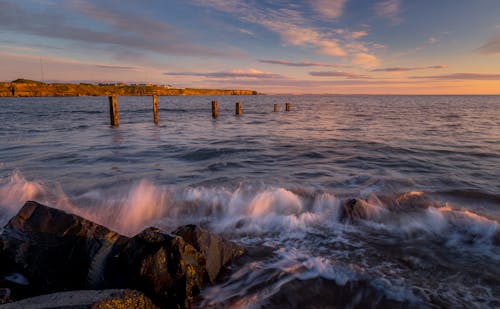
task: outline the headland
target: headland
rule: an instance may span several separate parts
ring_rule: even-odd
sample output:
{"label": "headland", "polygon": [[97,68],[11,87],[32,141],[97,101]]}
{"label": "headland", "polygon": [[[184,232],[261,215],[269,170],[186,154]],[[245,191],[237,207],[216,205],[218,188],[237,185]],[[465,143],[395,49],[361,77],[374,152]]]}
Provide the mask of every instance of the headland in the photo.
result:
{"label": "headland", "polygon": [[174,88],[168,85],[144,84],[127,84],[121,83],[105,84],[101,83],[99,84],[81,83],[77,84],[69,83],[45,83],[37,81],[22,79],[18,79],[11,82],[0,82],[0,97],[53,97],[76,96],[108,96],[112,95],[121,96],[148,96],[152,95],[169,96],[206,96],[245,95],[258,95],[258,91],[249,90],[227,89],[209,89],[187,88]]}

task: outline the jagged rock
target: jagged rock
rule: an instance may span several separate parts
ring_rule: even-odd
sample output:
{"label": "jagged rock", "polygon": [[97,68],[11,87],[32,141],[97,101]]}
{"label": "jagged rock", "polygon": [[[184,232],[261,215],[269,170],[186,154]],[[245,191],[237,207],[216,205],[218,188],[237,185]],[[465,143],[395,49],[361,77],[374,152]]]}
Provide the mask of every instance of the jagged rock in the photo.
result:
{"label": "jagged rock", "polygon": [[140,292],[132,290],[82,290],[78,291],[74,291],[62,292],[34,297],[11,303],[2,306],[2,309],[15,309],[19,308],[28,309],[47,309],[52,308],[79,309],[90,308],[94,309],[123,308],[135,308],[154,309],[158,308],[147,296]]}
{"label": "jagged rock", "polygon": [[[9,221],[0,237],[0,275],[12,274],[26,281],[27,287],[15,288],[21,292],[14,298],[21,298],[67,290],[114,288],[140,290],[162,307],[177,308],[190,307],[190,303],[199,293],[204,281],[213,282],[224,264],[243,253],[243,249],[234,244],[195,226],[180,227],[176,232],[183,237],[165,233],[156,228],[148,228],[132,238],[125,237],[102,226],[77,216],[33,202],[26,202],[17,215]],[[11,283],[0,279],[0,287],[11,288]],[[18,285],[21,282],[11,281]]]}
{"label": "jagged rock", "polygon": [[195,225],[186,225],[179,228],[172,233],[183,238],[186,242],[190,244],[206,257],[206,272],[205,281],[212,283],[215,281],[223,266],[232,260],[244,254],[243,248],[232,242],[228,241],[217,235],[209,233],[209,232]]}
{"label": "jagged rock", "polygon": [[205,257],[180,237],[163,233],[158,228],[149,228],[130,239],[109,266],[105,276],[115,279],[114,284],[139,289],[151,296],[154,301],[164,307],[177,308],[189,307],[189,303],[199,294],[203,281],[203,274],[205,270]]}
{"label": "jagged rock", "polygon": [[101,271],[114,247],[128,239],[102,226],[80,217],[33,202],[29,200],[18,213],[5,227],[1,237],[2,239],[5,258],[14,263],[18,270],[29,280],[31,288],[38,293],[44,293],[66,289],[80,289],[91,288],[100,281]]}

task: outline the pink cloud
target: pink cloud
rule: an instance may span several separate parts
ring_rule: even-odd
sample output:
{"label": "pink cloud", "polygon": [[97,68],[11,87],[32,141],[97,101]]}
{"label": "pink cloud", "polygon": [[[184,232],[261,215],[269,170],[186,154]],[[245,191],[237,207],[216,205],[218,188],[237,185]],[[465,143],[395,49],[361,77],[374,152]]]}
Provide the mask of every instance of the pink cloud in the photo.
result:
{"label": "pink cloud", "polygon": [[340,17],[343,13],[344,5],[345,7],[346,0],[310,0],[310,3],[314,10],[319,13],[323,16],[327,18],[336,18]]}
{"label": "pink cloud", "polygon": [[437,66],[417,67],[397,67],[381,68],[372,70],[372,72],[399,72],[416,71],[420,70],[439,69],[445,69],[449,67],[445,65],[435,65]]}
{"label": "pink cloud", "polygon": [[163,75],[176,76],[196,76],[212,78],[219,78],[223,79],[230,78],[244,78],[267,79],[278,79],[285,78],[279,74],[269,73],[258,70],[253,69],[245,70],[234,69],[234,70],[223,71],[213,72],[167,72]]}
{"label": "pink cloud", "polygon": [[352,79],[369,79],[372,78],[366,75],[358,74],[349,72],[339,71],[315,71],[308,73],[312,76],[321,77],[342,77]]}
{"label": "pink cloud", "polygon": [[315,66],[320,67],[344,67],[342,68],[353,67],[349,65],[337,64],[330,64],[318,62],[310,62],[306,61],[302,62],[294,62],[286,60],[282,60],[262,59],[263,60],[259,60],[259,62],[264,63],[281,65],[285,66],[298,67],[311,67]]}

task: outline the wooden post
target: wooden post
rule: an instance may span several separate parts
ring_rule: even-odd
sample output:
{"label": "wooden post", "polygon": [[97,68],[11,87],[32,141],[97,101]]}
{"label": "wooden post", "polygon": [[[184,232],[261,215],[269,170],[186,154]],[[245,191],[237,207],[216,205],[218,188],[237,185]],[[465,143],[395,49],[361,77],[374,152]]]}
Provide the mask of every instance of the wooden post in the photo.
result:
{"label": "wooden post", "polygon": [[288,112],[290,112],[291,108],[291,104],[290,103],[286,103],[286,108],[284,109]]}
{"label": "wooden post", "polygon": [[218,101],[214,100],[213,102],[212,100],[212,116],[214,119],[218,117]]}
{"label": "wooden post", "polygon": [[236,110],[235,115],[240,116],[243,114],[242,105],[242,103],[240,102],[236,102]]}
{"label": "wooden post", "polygon": [[278,110],[278,106],[275,102],[274,104],[274,112],[277,112]]}
{"label": "wooden post", "polygon": [[158,125],[159,121],[158,112],[158,100],[157,95],[153,95],[153,106],[154,120],[154,124]]}
{"label": "wooden post", "polygon": [[109,96],[109,100],[110,118],[110,125],[113,126],[119,126],[118,106],[117,97],[115,96]]}

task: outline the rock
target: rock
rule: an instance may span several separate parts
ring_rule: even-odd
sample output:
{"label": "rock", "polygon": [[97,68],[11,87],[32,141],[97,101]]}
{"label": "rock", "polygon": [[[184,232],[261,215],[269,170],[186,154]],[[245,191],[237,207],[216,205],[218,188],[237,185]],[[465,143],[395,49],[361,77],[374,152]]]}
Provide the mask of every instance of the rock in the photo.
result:
{"label": "rock", "polygon": [[122,286],[141,290],[151,297],[155,303],[167,308],[181,308],[190,307],[190,303],[200,292],[203,282],[203,275],[205,271],[205,257],[180,237],[164,233],[156,228],[148,228],[129,240],[108,266],[106,277],[110,278],[115,286]]}
{"label": "rock", "polygon": [[18,271],[24,275],[28,280],[33,293],[46,293],[66,289],[82,289],[91,288],[101,283],[102,270],[114,248],[128,239],[102,226],[77,216],[39,204],[29,200],[18,213],[5,227],[1,236],[5,258],[14,263]]}
{"label": "rock", "polygon": [[[382,291],[375,288],[367,281],[349,281],[344,284],[338,284],[333,280],[329,280],[321,278],[316,278],[305,280],[293,280],[282,285],[277,293],[268,298],[261,308],[365,308],[384,308],[391,309],[414,308],[429,308],[426,304],[419,302],[412,302],[405,300],[397,300],[389,299]],[[239,305],[237,300],[235,306]]]}
{"label": "rock", "polygon": [[214,283],[223,266],[232,260],[244,254],[244,249],[233,242],[228,241],[217,235],[211,233],[195,225],[186,225],[179,228],[172,233],[179,236],[206,257],[206,271],[205,282]]}
{"label": "rock", "polygon": [[11,300],[11,290],[8,288],[0,288],[0,304],[4,304],[10,302]]}
{"label": "rock", "polygon": [[17,215],[9,221],[0,237],[0,276],[0,287],[10,288],[17,299],[66,290],[99,289],[132,289],[142,291],[156,304],[162,307],[175,308],[190,307],[190,304],[199,293],[205,282],[213,282],[224,265],[243,253],[243,249],[234,244],[193,225],[182,227],[176,230],[176,235],[165,233],[156,228],[148,228],[131,238],[125,237],[102,226],[80,217],[33,202],[26,202]]}
{"label": "rock", "polygon": [[351,199],[346,201],[343,205],[340,218],[341,218],[341,221],[355,221],[361,219],[367,219],[369,214],[368,213],[366,205],[365,207],[365,202],[359,199]]}
{"label": "rock", "polygon": [[65,308],[67,309],[72,308],[77,309],[90,308],[94,309],[117,308],[134,308],[155,309],[157,308],[149,298],[140,292],[132,290],[81,290],[79,291],[74,291],[62,292],[39,296],[4,305],[1,309],[15,309],[19,308],[28,309],[42,309],[56,308],[60,309]]}

